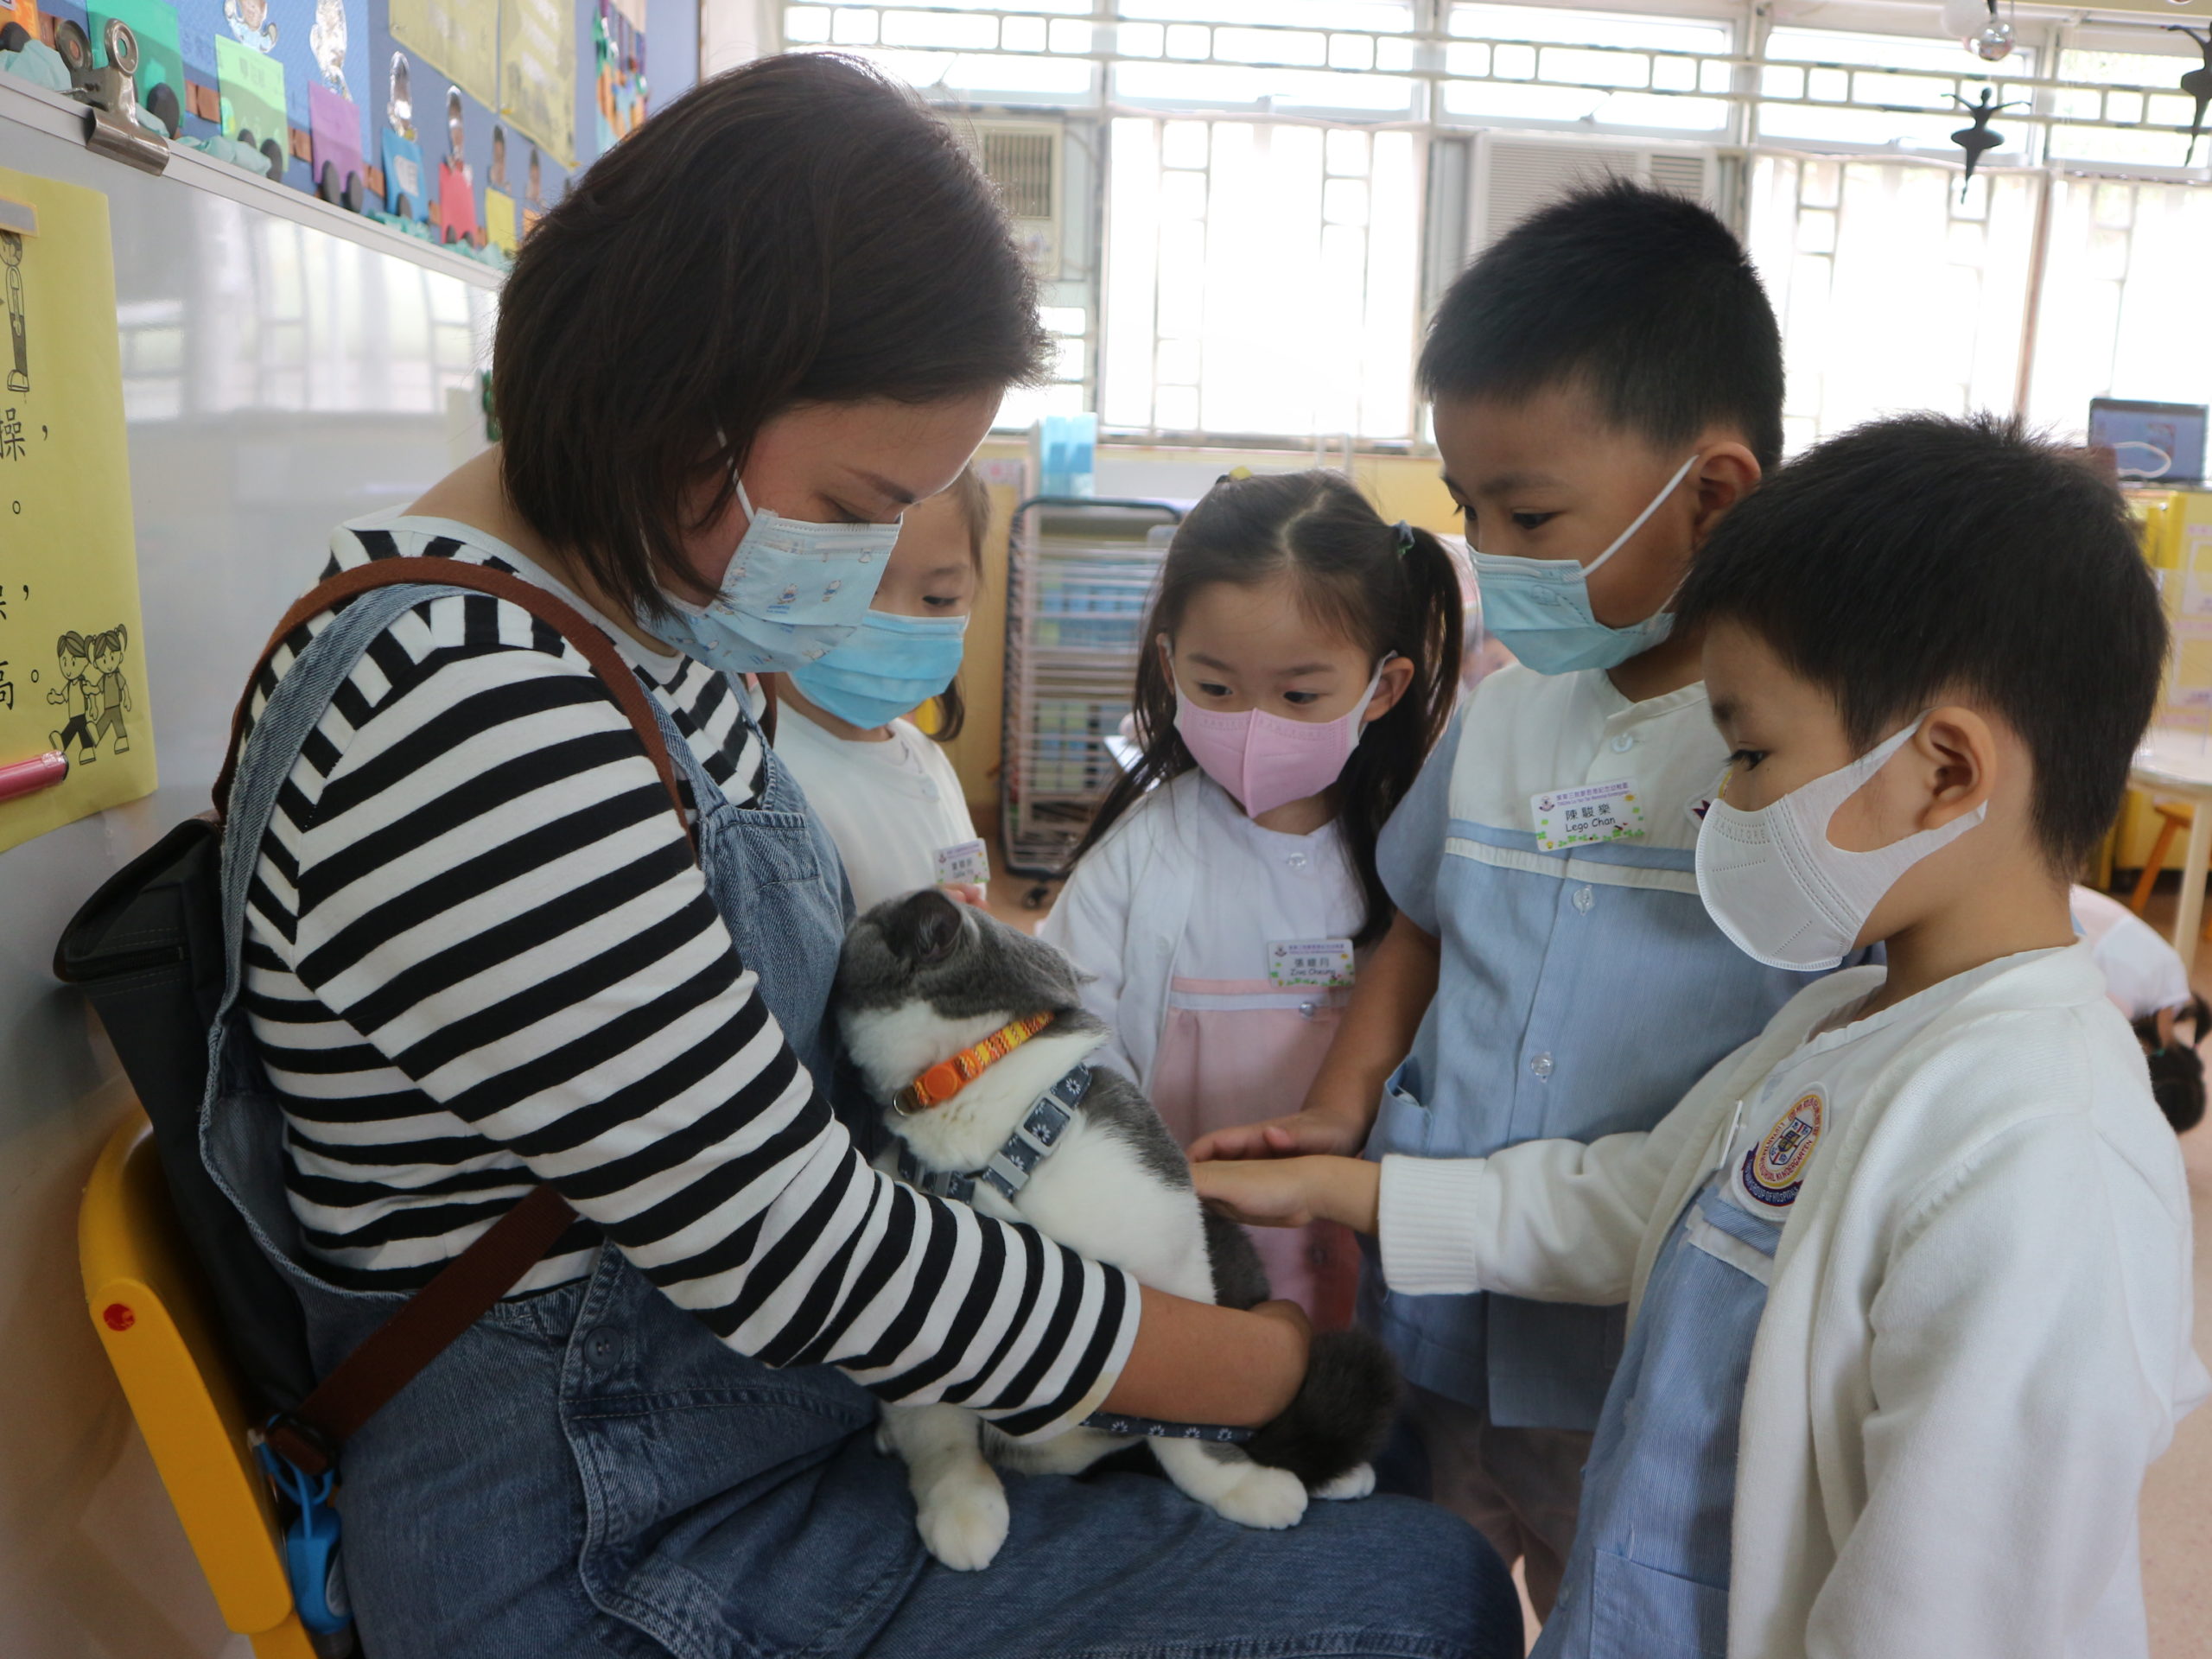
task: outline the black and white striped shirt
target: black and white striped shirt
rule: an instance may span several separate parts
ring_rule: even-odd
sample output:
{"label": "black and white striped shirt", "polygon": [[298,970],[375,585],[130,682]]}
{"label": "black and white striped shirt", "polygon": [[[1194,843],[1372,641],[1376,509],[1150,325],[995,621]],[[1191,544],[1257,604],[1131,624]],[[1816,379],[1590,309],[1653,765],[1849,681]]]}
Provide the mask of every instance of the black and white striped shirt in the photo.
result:
{"label": "black and white striped shirt", "polygon": [[[539,1181],[556,1185],[583,1217],[519,1287],[534,1290],[580,1276],[602,1236],[735,1349],[775,1364],[835,1363],[887,1400],[965,1402],[1017,1435],[1058,1427],[1096,1405],[1133,1342],[1139,1312],[1134,1282],[1020,1228],[922,1195],[868,1168],[787,1046],[736,953],[638,736],[582,657],[520,608],[472,594],[417,604],[373,643],[314,729],[280,796],[251,891],[245,997],[261,1056],[287,1111],[289,1193],[308,1247],[334,1282],[365,1290],[418,1287]],[[654,658],[611,628],[610,637],[733,801],[758,797],[764,757],[731,682],[687,657]],[[556,586],[512,550],[446,521],[378,515],[334,534],[332,572],[375,557],[425,554],[486,563]],[[325,615],[286,640],[257,690],[253,715],[316,630]]]}

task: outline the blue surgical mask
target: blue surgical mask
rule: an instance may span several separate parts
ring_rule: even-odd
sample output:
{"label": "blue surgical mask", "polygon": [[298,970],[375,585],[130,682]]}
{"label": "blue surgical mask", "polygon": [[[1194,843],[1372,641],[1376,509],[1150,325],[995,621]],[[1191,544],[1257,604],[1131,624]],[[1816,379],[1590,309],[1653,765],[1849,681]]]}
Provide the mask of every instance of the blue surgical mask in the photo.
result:
{"label": "blue surgical mask", "polygon": [[1538,673],[1554,674],[1615,666],[1659,644],[1671,632],[1673,614],[1664,607],[1640,621],[1616,629],[1594,618],[1586,580],[1617,553],[1675,492],[1700,458],[1694,454],[1620,535],[1587,566],[1573,560],[1546,560],[1487,554],[1471,549],[1485,632],[1497,636],[1517,659]]}
{"label": "blue surgical mask", "polygon": [[789,673],[792,683],[809,701],[840,719],[863,728],[878,728],[939,696],[950,685],[961,664],[968,617],[918,618],[870,609],[851,636],[830,653]]}
{"label": "blue surgical mask", "polygon": [[794,671],[823,657],[845,641],[866,616],[899,531],[899,522],[880,524],[823,524],[791,519],[752,505],[741,479],[735,480],[737,498],[750,522],[712,601],[702,607],[671,597],[674,620],[658,625],[692,655],[729,675]]}

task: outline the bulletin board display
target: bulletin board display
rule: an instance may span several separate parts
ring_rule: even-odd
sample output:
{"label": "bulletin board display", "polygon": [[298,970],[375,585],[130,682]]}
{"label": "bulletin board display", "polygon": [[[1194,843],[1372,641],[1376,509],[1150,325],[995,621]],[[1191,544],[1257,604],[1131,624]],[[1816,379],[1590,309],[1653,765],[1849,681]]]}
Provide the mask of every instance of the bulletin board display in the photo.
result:
{"label": "bulletin board display", "polygon": [[2171,653],[2153,724],[2202,732],[2212,729],[2212,493],[2188,490],[2170,492],[2139,504],[2146,556],[2153,569],[2171,632]]}
{"label": "bulletin board display", "polygon": [[538,214],[562,197],[576,172],[697,78],[698,0],[654,0],[650,20],[642,0],[0,0],[0,11],[48,38],[60,20],[83,26],[96,44],[105,19],[125,21],[140,40],[139,101],[188,137],[242,138],[282,163],[283,184],[412,226],[435,242],[511,249]]}
{"label": "bulletin board display", "polygon": [[[2144,550],[2156,581],[2171,632],[2169,656],[2152,726],[2201,733],[2212,732],[2212,491],[2178,490],[2134,493],[2130,499],[2141,529]],[[2139,869],[2146,861],[2160,825],[2148,794],[2130,790],[2111,842],[2112,863],[2118,868]],[[2179,868],[2185,848],[2178,837],[2170,844],[2165,868]]]}
{"label": "bulletin board display", "polygon": [[157,783],[138,589],[107,197],[93,190],[0,168],[0,197],[10,205],[10,223],[35,225],[28,234],[0,228],[0,296],[8,330],[0,340],[0,766],[60,754],[52,784],[0,803],[0,851],[83,816],[149,794]]}

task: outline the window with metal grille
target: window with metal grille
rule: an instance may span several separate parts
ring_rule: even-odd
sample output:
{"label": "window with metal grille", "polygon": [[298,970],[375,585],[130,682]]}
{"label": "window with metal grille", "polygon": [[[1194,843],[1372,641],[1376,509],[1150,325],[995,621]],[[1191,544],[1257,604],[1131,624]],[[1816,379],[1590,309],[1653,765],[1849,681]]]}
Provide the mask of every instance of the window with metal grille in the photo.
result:
{"label": "window with metal grille", "polygon": [[1056,213],[1053,168],[1053,138],[1050,133],[987,130],[982,134],[982,158],[985,172],[997,188],[1010,216],[1019,219],[1051,219]]}
{"label": "window with metal grille", "polygon": [[[2033,406],[2078,427],[2078,388],[2152,397],[2126,318],[2152,315],[2153,273],[2106,274],[2116,228],[2077,203],[2101,200],[2076,168],[2157,181],[2193,214],[2212,193],[2183,169],[2187,106],[2176,85],[2196,48],[2160,26],[2046,13],[2015,18],[2018,43],[2000,63],[1984,64],[1938,31],[1932,9],[1831,0],[1817,20],[1778,24],[1729,0],[1681,0],[1669,10],[1616,10],[1493,0],[842,0],[783,8],[784,40],[863,54],[977,123],[1049,113],[1084,161],[1031,223],[1055,222],[1069,251],[1046,292],[1060,349],[1057,384],[1008,399],[1004,421],[1093,407],[1110,431],[1408,442],[1420,435],[1410,372],[1423,303],[1505,222],[1615,149],[1633,176],[1708,198],[1750,238],[1783,315],[1790,357],[1792,444],[1888,407]],[[1956,134],[1985,86],[2005,110],[1974,187],[1961,193]],[[984,156],[1020,213],[1053,188],[1030,139],[1026,160]],[[2181,237],[2169,271],[2202,270],[2197,220],[2157,207],[2155,235]],[[1526,133],[1526,156],[1494,143],[1480,201],[1468,200],[1478,134]],[[1583,145],[1575,157],[1538,154],[1538,142]],[[2069,306],[2094,325],[2062,339]]]}

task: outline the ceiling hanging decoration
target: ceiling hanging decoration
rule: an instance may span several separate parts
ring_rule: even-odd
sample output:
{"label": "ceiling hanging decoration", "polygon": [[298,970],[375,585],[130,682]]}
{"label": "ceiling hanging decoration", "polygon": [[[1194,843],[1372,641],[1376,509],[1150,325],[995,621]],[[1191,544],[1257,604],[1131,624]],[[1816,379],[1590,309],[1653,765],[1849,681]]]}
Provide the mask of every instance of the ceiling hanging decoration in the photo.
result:
{"label": "ceiling hanging decoration", "polygon": [[2168,32],[2182,33],[2197,45],[2203,60],[2202,65],[2182,75],[2179,89],[2194,99],[2194,111],[2188,133],[2189,145],[2183,165],[2193,164],[2195,146],[2202,132],[2208,105],[2212,104],[2212,29],[2202,34],[2181,25],[2167,25]]}
{"label": "ceiling hanging decoration", "polygon": [[1949,96],[1973,118],[1969,127],[1953,131],[1951,140],[1965,152],[1966,159],[1961,196],[1963,200],[1983,154],[2003,146],[2003,135],[1990,129],[1989,122],[1995,114],[2005,109],[2025,106],[2024,103],[1995,103],[1993,89],[1986,84],[1982,86],[1979,103],[1971,103],[1955,92]]}

